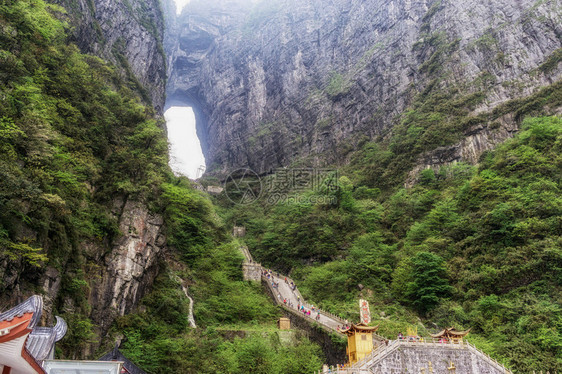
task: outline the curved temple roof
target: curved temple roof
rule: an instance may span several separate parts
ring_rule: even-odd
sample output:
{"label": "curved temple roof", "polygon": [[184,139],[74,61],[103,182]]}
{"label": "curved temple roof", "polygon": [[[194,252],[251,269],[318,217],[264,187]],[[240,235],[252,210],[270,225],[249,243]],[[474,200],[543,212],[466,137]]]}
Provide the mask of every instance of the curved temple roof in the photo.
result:
{"label": "curved temple roof", "polygon": [[34,295],[22,303],[7,311],[0,314],[0,368],[6,367],[12,368],[14,373],[45,373],[40,365],[46,359],[53,358],[55,343],[63,338],[67,331],[67,323],[61,318],[56,316],[57,322],[54,327],[37,327],[42,315],[43,301],[41,296]]}
{"label": "curved temple roof", "polygon": [[43,304],[43,299],[39,296],[36,295],[32,296],[22,303],[7,311],[0,314],[0,322],[7,321],[12,321],[16,317],[21,317],[27,313],[33,313],[33,317],[32,317],[28,326],[29,329],[33,329],[37,325],[40,320],[42,314]]}
{"label": "curved temple roof", "polygon": [[434,338],[438,338],[459,337],[463,337],[467,335],[470,331],[472,329],[469,329],[465,331],[459,331],[454,328],[455,327],[449,327],[451,328],[446,328],[438,333],[436,334],[429,334]]}
{"label": "curved temple roof", "polygon": [[56,316],[57,324],[53,327],[36,327],[29,336],[26,343],[26,348],[29,352],[36,360],[41,361],[54,358],[54,347],[55,343],[63,338],[67,331],[67,323],[60,317]]}
{"label": "curved temple roof", "polygon": [[352,324],[348,329],[340,330],[342,333],[350,335],[354,332],[375,332],[380,327],[378,326],[367,326],[367,325],[363,323],[358,323],[360,324]]}

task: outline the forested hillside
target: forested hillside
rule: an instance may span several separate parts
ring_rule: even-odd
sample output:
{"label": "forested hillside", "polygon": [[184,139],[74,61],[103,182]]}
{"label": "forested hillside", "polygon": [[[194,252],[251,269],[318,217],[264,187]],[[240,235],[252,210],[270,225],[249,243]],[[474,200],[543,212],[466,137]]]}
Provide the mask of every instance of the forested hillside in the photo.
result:
{"label": "forested hillside", "polygon": [[[36,293],[46,295],[47,319],[59,314],[68,322],[69,332],[58,345],[57,358],[97,358],[117,340],[123,340],[123,350],[142,367],[153,373],[235,372],[246,373],[246,368],[258,365],[258,372],[298,373],[316,370],[322,361],[318,347],[301,336],[289,345],[276,341],[273,327],[278,313],[260,289],[243,282],[240,266],[242,259],[235,244],[231,244],[207,197],[194,189],[187,179],[174,177],[167,165],[167,146],[162,120],[151,108],[143,104],[138,84],[132,77],[97,57],[81,53],[69,40],[70,25],[64,9],[40,0],[2,1],[0,8],[0,309],[9,308],[23,298]],[[150,276],[144,287],[150,291],[134,314],[119,318],[119,312],[108,308],[96,314],[106,295],[99,292],[106,276],[106,261],[116,249],[116,239],[128,234],[120,231],[119,201],[133,201],[147,208],[152,218],[162,216],[167,243],[155,260],[157,277],[153,285]],[[227,324],[250,324],[259,335],[228,340],[213,328]],[[199,331],[189,330],[187,322],[188,301],[176,280],[178,275],[191,285]],[[264,360],[253,363],[260,354]]]}
{"label": "forested hillside", "polygon": [[[298,280],[304,295],[328,310],[354,320],[358,318],[357,300],[360,296],[370,301],[375,324],[380,324],[380,333],[392,338],[409,326],[418,326],[420,335],[444,326],[473,329],[469,339],[517,372],[525,373],[540,369],[553,371],[562,368],[562,311],[560,305],[562,294],[562,200],[561,196],[562,158],[562,120],[558,117],[528,117],[517,137],[483,156],[478,167],[461,163],[441,168],[438,172],[428,169],[421,173],[420,182],[411,188],[378,189],[376,181],[365,182],[365,173],[381,165],[369,164],[378,157],[377,145],[367,145],[357,164],[351,164],[339,179],[339,189],[334,192],[337,204],[285,203],[270,206],[264,200],[251,206],[230,206],[224,212],[230,222],[246,226],[249,234],[246,240],[255,257],[267,265],[290,272]],[[324,195],[326,191],[307,191],[300,196]]]}
{"label": "forested hillside", "polygon": [[173,178],[167,169],[166,142],[161,127],[162,123],[149,108],[141,104],[134,84],[118,74],[114,68],[95,56],[81,54],[77,47],[67,43],[67,32],[71,26],[65,22],[65,9],[39,1],[4,1],[0,7],[1,42],[0,87],[1,148],[0,217],[2,272],[0,287],[3,305],[10,304],[28,293],[40,292],[42,283],[49,279],[49,308],[66,318],[70,325],[69,335],[63,345],[68,354],[76,355],[96,338],[96,327],[89,318],[94,301],[90,292],[100,265],[98,256],[111,249],[113,240],[119,235],[118,217],[112,212],[114,200],[120,198],[142,201],[157,206],[162,183]]}

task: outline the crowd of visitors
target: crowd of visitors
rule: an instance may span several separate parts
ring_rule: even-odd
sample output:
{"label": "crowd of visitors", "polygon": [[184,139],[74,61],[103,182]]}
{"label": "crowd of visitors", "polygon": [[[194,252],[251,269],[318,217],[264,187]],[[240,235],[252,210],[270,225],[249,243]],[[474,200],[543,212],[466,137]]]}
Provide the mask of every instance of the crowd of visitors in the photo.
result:
{"label": "crowd of visitors", "polygon": [[[318,308],[313,305],[306,307],[301,301],[299,294],[296,293],[296,284],[292,281],[286,277],[284,277],[284,283],[289,287],[296,297],[297,303],[296,310],[303,313],[306,316],[313,318],[314,313],[317,313],[314,317],[316,321],[320,321],[321,317],[321,313]],[[266,269],[268,270],[263,270],[262,275],[267,278],[270,283],[272,288],[275,290],[279,290],[279,282],[276,282],[275,277],[279,278],[281,276],[277,273],[275,273],[270,269]],[[277,296],[278,300],[288,307],[295,308],[295,306],[291,300],[286,297],[282,297],[280,291],[277,292]]]}

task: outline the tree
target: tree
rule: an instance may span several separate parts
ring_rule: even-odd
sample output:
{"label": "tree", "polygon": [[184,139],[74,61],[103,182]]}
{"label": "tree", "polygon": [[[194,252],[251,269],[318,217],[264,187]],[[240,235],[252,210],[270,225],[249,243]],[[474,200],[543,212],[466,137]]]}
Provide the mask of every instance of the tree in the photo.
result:
{"label": "tree", "polygon": [[440,256],[427,252],[418,252],[412,259],[412,281],[408,282],[406,286],[406,297],[414,308],[420,313],[426,314],[437,306],[441,298],[449,296],[452,288],[448,283],[447,275],[447,271],[444,265],[444,260]]}

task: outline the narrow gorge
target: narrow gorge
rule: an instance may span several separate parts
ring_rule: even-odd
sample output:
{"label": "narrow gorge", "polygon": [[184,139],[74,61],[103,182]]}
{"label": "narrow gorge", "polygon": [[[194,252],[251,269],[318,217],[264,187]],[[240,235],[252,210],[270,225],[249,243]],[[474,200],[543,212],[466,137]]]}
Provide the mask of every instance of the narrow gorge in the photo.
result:
{"label": "narrow gorge", "polygon": [[[560,6],[553,1],[504,1],[482,4],[476,1],[459,4],[449,1],[292,1],[251,2],[247,1],[201,1],[193,0],[169,28],[170,32],[166,48],[169,53],[170,76],[167,91],[169,97],[180,97],[196,106],[201,125],[200,134],[211,174],[222,175],[237,167],[249,167],[261,174],[281,166],[300,164],[309,166],[344,165],[363,142],[392,137],[404,114],[424,104],[424,98],[436,91],[452,104],[466,102],[461,114],[441,113],[440,125],[459,135],[440,140],[425,139],[412,167],[438,166],[455,161],[477,162],[480,155],[514,134],[520,124],[516,114],[501,106],[513,99],[530,96],[541,87],[558,82],[562,74],[556,66],[545,70],[543,64],[559,56],[561,30],[559,21],[561,14]],[[559,114],[559,108],[551,107],[550,112]]]}

